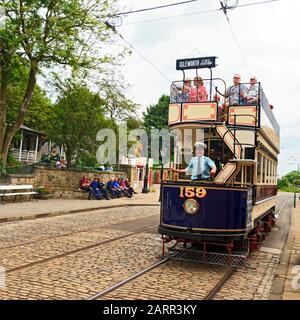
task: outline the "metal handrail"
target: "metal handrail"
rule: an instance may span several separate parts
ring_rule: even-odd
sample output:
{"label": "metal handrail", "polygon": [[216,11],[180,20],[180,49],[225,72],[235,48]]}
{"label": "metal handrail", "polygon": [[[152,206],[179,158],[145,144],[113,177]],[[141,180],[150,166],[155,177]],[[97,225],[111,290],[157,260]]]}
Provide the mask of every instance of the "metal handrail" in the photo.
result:
{"label": "metal handrail", "polygon": [[[226,83],[223,79],[219,78],[202,78],[203,83],[205,82],[209,82],[209,96],[207,93],[207,97],[208,96],[206,101],[201,101],[204,102],[214,102],[218,103],[218,101],[212,100],[212,81],[219,81],[223,83],[225,90],[226,93]],[[171,85],[171,93],[170,98],[174,97],[172,96],[173,88],[176,88],[176,84],[180,84],[182,86],[182,90],[183,89],[186,79],[184,80],[173,81]],[[178,103],[202,103],[198,101],[198,93],[196,94],[197,101],[193,102],[189,101],[181,102],[175,102]],[[197,93],[199,87],[200,86],[196,85],[197,89]],[[218,93],[216,85],[215,88]],[[174,102],[169,101],[172,103]],[[192,82],[192,79],[191,80]]]}
{"label": "metal handrail", "polygon": [[[235,123],[232,128],[227,127],[227,130],[223,136],[221,137],[223,141],[223,145],[224,143],[224,139],[227,133],[229,132],[236,131],[236,126],[237,128],[236,121],[236,117],[239,116],[246,116],[253,117],[255,121],[255,126],[253,130],[257,131],[258,126],[257,125],[257,116],[255,116],[247,114],[241,114],[237,115],[231,115],[235,117]],[[213,126],[216,126],[217,122],[218,119],[220,119],[225,118],[226,120],[224,122],[227,120],[230,115],[225,114],[220,117],[219,117],[214,121],[210,127],[209,132],[209,136],[208,140],[209,140],[208,152],[210,155],[210,147],[211,135],[211,131]],[[236,140],[238,144],[242,148],[243,145],[248,145],[256,147],[254,146],[256,145],[246,144],[240,143],[234,135],[234,157],[235,155],[235,150]]]}

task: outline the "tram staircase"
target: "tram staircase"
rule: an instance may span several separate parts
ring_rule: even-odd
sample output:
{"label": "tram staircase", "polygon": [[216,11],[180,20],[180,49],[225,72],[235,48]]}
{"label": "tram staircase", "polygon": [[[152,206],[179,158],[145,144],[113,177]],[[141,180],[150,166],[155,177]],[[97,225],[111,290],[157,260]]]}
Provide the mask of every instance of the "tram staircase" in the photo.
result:
{"label": "tram staircase", "polygon": [[[227,163],[214,179],[214,183],[221,183],[219,184],[227,183],[233,180],[240,171],[241,167],[244,163],[249,162],[249,159],[245,159],[245,149],[243,146],[244,144],[247,145],[246,143],[243,144],[239,142],[236,136],[236,127],[228,128],[225,123],[219,123],[215,125],[216,130],[224,142],[233,153],[234,159]],[[254,143],[253,146],[254,148]]]}

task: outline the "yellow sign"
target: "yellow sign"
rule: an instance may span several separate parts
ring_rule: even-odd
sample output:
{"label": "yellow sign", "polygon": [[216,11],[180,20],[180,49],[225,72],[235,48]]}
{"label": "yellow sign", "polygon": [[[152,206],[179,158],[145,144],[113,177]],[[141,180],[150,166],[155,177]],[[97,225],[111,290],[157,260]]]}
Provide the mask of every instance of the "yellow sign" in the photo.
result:
{"label": "yellow sign", "polygon": [[194,197],[198,198],[202,198],[206,197],[207,193],[205,189],[206,188],[200,187],[180,187],[180,193],[179,197],[182,198],[194,198]]}

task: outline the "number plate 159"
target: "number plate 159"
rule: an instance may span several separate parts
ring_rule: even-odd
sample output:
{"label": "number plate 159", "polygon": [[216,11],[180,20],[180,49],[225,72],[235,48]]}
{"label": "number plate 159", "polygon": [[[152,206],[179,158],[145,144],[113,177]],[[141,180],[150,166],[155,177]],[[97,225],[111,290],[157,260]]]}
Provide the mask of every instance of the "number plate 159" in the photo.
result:
{"label": "number plate 159", "polygon": [[196,197],[198,198],[202,198],[206,197],[207,193],[205,189],[200,187],[180,187],[180,198],[192,198]]}

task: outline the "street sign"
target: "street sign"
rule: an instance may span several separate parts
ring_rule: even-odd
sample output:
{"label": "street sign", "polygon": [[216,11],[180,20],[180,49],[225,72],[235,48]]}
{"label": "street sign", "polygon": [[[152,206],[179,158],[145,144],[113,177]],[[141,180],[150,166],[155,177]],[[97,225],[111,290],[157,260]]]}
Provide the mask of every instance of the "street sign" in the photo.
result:
{"label": "street sign", "polygon": [[194,58],[184,59],[180,59],[176,61],[176,70],[196,69],[201,68],[214,68],[216,65],[215,60],[216,62],[216,57],[202,57],[200,58]]}

